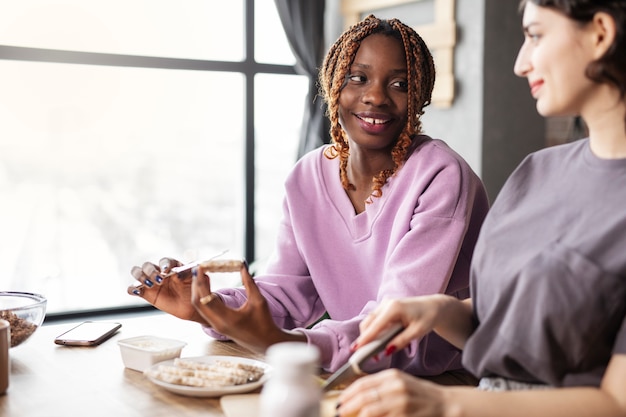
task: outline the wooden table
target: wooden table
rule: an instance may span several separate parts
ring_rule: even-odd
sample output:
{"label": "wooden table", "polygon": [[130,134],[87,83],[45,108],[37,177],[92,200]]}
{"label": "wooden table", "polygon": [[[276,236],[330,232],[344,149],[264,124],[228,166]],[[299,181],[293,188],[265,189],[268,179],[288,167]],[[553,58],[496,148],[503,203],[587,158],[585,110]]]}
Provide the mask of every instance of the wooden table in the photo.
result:
{"label": "wooden table", "polygon": [[231,342],[217,342],[203,333],[199,324],[184,321],[163,313],[152,313],[136,316],[126,316],[101,319],[121,322],[122,327],[115,336],[97,347],[68,347],[54,344],[54,338],[77,323],[67,323],[42,326],[28,341],[10,350],[11,374],[7,393],[0,396],[0,417],[105,417],[172,417],[185,416],[224,417],[218,398],[199,398],[182,396],[171,393],[155,385],[145,378],[142,373],[124,368],[117,340],[142,335],[156,335],[185,341],[187,345],[180,356],[225,355],[240,356],[263,360],[262,355],[255,354]]}

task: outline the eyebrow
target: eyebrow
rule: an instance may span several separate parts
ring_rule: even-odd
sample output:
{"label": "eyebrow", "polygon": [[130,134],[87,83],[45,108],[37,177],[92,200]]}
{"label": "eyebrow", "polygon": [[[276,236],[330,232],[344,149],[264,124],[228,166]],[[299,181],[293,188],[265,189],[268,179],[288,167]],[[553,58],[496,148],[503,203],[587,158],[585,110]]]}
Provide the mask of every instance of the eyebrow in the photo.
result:
{"label": "eyebrow", "polygon": [[529,29],[533,26],[535,26],[539,24],[538,22],[531,22],[527,24],[522,26],[523,32],[526,33],[527,33]]}
{"label": "eyebrow", "polygon": [[[352,64],[352,67],[356,67],[366,69],[371,68],[371,65],[367,64],[363,64],[357,63],[356,62]],[[405,74],[407,73],[407,69],[405,68],[400,68],[396,69],[393,69],[389,72],[401,74]]]}

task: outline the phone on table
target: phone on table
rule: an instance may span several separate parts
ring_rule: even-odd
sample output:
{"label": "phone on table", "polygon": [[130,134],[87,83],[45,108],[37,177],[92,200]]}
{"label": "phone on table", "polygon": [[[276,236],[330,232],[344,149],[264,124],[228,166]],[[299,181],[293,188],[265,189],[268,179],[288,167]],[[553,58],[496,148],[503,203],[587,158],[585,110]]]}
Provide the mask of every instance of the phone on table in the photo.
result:
{"label": "phone on table", "polygon": [[55,338],[55,343],[60,345],[81,346],[95,346],[100,344],[111,337],[120,329],[122,325],[116,322],[98,321],[86,321],[81,323]]}

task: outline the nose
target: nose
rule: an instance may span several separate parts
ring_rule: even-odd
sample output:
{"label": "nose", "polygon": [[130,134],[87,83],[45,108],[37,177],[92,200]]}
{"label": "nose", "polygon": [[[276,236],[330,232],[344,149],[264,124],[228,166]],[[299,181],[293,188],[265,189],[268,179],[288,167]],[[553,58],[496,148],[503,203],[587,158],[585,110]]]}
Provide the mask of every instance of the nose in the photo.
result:
{"label": "nose", "polygon": [[529,50],[525,42],[521,47],[518,53],[514,66],[514,72],[517,76],[522,77],[526,77],[528,73],[532,67],[529,57]]}
{"label": "nose", "polygon": [[387,104],[389,99],[385,87],[382,83],[374,82],[370,82],[366,87],[361,98],[362,102],[370,105],[379,106]]}

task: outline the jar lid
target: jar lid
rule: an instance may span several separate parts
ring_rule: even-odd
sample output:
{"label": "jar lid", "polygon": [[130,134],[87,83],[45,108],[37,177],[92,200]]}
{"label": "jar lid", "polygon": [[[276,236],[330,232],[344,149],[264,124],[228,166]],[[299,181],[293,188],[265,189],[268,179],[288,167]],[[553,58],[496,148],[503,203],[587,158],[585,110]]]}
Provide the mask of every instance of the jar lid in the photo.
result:
{"label": "jar lid", "polygon": [[270,346],[267,351],[266,359],[274,368],[308,368],[315,369],[318,365],[320,358],[319,347],[302,342],[283,342]]}

